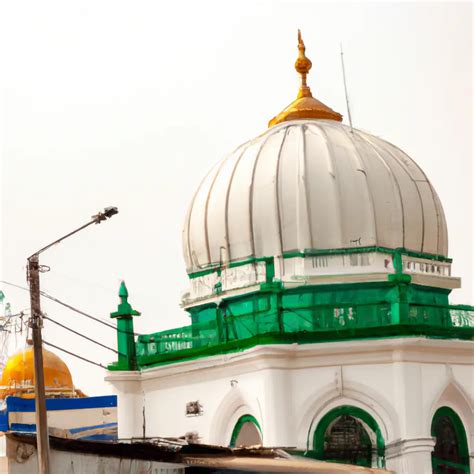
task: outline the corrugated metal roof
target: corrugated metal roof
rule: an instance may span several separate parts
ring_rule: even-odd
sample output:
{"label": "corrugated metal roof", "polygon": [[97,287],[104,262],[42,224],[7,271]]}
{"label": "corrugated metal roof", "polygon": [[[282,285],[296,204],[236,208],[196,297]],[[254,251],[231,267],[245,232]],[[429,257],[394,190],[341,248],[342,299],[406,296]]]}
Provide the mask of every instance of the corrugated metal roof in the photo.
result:
{"label": "corrugated metal roof", "polygon": [[[186,472],[194,472],[197,467],[200,473],[204,472],[215,473],[217,469],[220,472],[250,472],[271,473],[275,472],[296,473],[339,474],[391,474],[383,469],[357,466],[319,461],[300,457],[290,456],[279,449],[256,447],[233,449],[210,445],[180,445],[176,443],[164,444],[156,444],[144,441],[131,443],[76,440],[50,436],[50,445],[52,452],[58,451],[88,454],[92,456],[140,460],[147,460],[165,463],[169,463],[169,467],[186,466]],[[36,437],[34,433],[7,432],[6,437],[9,442],[36,444]],[[162,441],[167,442],[163,437]]]}

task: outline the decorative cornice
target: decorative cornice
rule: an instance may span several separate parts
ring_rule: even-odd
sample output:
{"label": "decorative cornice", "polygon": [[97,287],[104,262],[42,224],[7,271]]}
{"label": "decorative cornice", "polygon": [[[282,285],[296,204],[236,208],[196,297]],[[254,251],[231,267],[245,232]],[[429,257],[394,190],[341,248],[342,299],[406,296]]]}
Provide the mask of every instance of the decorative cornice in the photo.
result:
{"label": "decorative cornice", "polygon": [[201,378],[205,372],[211,378],[221,372],[224,377],[231,366],[233,375],[269,369],[300,369],[325,366],[408,363],[471,365],[474,341],[428,339],[421,337],[406,337],[375,340],[347,341],[301,345],[297,344],[256,346],[241,352],[212,356],[144,369],[140,372],[108,372],[106,381],[129,381],[173,378],[183,376],[188,377],[192,374],[199,374]]}

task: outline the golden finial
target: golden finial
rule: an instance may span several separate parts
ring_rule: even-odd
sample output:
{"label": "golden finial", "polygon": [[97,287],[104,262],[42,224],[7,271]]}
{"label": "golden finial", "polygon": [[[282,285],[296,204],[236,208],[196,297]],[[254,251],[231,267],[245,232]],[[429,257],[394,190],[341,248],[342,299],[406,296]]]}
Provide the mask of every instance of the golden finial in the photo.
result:
{"label": "golden finial", "polygon": [[301,119],[325,119],[338,121],[342,121],[342,116],[312,96],[311,91],[307,83],[307,76],[312,66],[310,59],[306,57],[305,52],[306,48],[302,38],[301,31],[298,29],[298,57],[295,63],[295,68],[301,77],[301,82],[297,98],[292,103],[269,122],[269,127],[285,121]]}
{"label": "golden finial", "polygon": [[312,66],[311,61],[306,57],[305,52],[306,48],[302,38],[301,32],[302,31],[298,30],[298,50],[299,52],[298,57],[295,63],[295,68],[297,72],[301,75],[301,82],[300,89],[298,94],[298,98],[303,97],[311,97],[311,93],[310,89],[307,85],[306,79],[309,72]]}

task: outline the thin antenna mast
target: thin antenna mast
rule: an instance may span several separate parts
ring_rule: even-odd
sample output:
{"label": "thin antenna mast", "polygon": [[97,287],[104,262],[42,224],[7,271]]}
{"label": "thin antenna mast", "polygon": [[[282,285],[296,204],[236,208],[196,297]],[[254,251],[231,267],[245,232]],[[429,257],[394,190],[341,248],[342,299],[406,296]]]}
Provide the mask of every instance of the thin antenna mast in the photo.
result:
{"label": "thin antenna mast", "polygon": [[352,134],[353,130],[352,121],[348,96],[346,80],[345,71],[344,61],[342,43],[340,43],[340,48],[341,60],[343,77],[344,87],[348,116],[351,132]]}

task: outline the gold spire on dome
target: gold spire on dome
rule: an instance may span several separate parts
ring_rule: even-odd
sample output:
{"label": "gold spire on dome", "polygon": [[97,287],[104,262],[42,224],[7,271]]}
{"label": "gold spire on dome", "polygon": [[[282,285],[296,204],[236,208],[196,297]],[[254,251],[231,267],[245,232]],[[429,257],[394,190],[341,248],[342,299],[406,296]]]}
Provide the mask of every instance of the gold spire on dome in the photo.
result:
{"label": "gold spire on dome", "polygon": [[336,112],[318,100],[313,97],[306,80],[309,72],[312,66],[310,59],[306,57],[305,52],[306,48],[302,38],[300,30],[298,30],[298,57],[295,63],[295,68],[301,77],[301,82],[298,94],[297,99],[293,102],[269,122],[269,128],[282,122],[301,119],[325,119],[338,121],[342,121],[342,115]]}
{"label": "gold spire on dome", "polygon": [[301,35],[301,31],[298,29],[298,50],[299,52],[298,57],[295,63],[295,68],[297,72],[301,75],[301,82],[300,89],[298,94],[298,98],[305,97],[312,97],[310,88],[307,85],[306,77],[310,70],[312,66],[311,61],[306,57],[305,52],[306,48]]}

